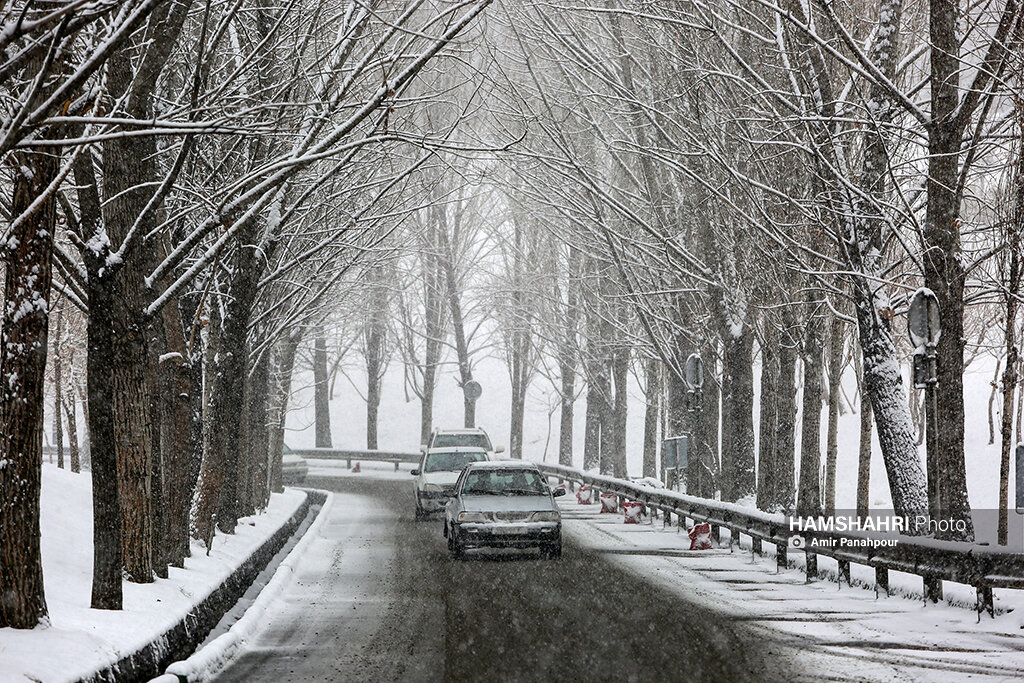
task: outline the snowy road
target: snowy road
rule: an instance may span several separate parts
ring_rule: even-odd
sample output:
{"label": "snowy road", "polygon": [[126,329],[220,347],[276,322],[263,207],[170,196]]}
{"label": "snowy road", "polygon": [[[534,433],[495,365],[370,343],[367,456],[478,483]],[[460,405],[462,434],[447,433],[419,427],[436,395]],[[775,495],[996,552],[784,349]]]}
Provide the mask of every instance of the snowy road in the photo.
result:
{"label": "snowy road", "polygon": [[448,557],[438,522],[413,522],[411,482],[345,478],[324,478],[307,483],[340,493],[320,537],[315,540],[300,571],[256,641],[217,680],[222,682],[388,680],[606,680],[629,681],[688,680],[813,680],[787,666],[795,660],[792,641],[768,642],[746,623],[680,599],[567,539],[563,560],[553,563],[530,557],[475,558],[453,563]]}

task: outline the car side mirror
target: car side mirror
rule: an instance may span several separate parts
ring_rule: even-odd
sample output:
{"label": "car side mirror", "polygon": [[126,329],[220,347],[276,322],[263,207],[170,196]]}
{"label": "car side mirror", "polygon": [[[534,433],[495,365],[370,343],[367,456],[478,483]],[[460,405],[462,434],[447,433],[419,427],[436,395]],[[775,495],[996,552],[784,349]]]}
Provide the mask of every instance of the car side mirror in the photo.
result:
{"label": "car side mirror", "polygon": [[411,473],[412,476],[416,476],[420,475],[421,471],[417,468],[418,469],[412,469],[410,473]]}
{"label": "car side mirror", "polygon": [[566,495],[566,489],[562,488],[557,488],[552,491],[552,496],[554,497],[558,497]]}
{"label": "car side mirror", "polygon": [[505,446],[501,445],[494,448],[494,451],[496,454],[505,452]]}

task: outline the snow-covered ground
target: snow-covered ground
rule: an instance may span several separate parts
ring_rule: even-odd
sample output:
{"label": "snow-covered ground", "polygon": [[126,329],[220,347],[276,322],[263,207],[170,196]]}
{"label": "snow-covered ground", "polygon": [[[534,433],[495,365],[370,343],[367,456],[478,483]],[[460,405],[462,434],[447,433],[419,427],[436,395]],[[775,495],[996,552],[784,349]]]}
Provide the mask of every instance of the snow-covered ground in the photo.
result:
{"label": "snow-covered ground", "polygon": [[[575,542],[597,551],[636,575],[689,599],[696,599],[764,631],[765,642],[798,642],[806,670],[820,672],[820,680],[896,680],[907,681],[1018,680],[1024,677],[1023,608],[992,618],[984,614],[979,620],[974,610],[895,597],[876,596],[875,591],[823,581],[806,582],[801,569],[775,570],[774,558],[754,556],[740,549],[689,550],[689,536],[677,527],[664,527],[662,519],[626,526],[622,514],[599,514],[599,505],[579,506],[572,495],[558,499],[563,513],[563,532]],[[893,573],[893,582],[921,579]]]}
{"label": "snow-covered ground", "polygon": [[290,489],[272,496],[266,513],[241,520],[234,535],[217,535],[209,557],[201,543],[193,542],[191,558],[186,559],[186,569],[169,569],[169,578],[149,584],[124,583],[124,608],[121,612],[89,609],[93,550],[91,483],[88,473],[76,474],[46,464],[43,469],[41,539],[45,591],[51,624],[31,630],[0,629],[0,681],[44,681],[48,683],[76,680],[141,648],[178,622],[211,592],[288,519],[306,498],[303,492]]}

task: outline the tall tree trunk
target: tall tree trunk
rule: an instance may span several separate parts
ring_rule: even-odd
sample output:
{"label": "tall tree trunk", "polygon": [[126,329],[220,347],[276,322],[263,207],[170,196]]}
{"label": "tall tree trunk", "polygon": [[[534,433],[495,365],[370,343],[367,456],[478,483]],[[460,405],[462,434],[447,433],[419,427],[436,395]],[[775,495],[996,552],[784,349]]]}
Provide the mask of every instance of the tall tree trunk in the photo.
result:
{"label": "tall tree trunk", "polygon": [[269,483],[270,492],[283,492],[282,475],[282,462],[285,428],[291,389],[292,374],[298,346],[302,336],[302,330],[294,330],[287,333],[280,343],[277,355],[277,366],[273,379],[274,386],[271,407],[269,413],[270,436],[269,437],[270,447],[269,462],[270,460]]}
{"label": "tall tree trunk", "polygon": [[82,255],[87,274],[87,289],[90,311],[87,317],[87,388],[83,403],[88,408],[85,415],[88,427],[93,509],[93,567],[91,607],[95,609],[122,609],[122,568],[120,480],[115,440],[112,379],[113,353],[113,273],[108,263],[110,248],[102,222],[101,205],[91,151],[85,150],[76,158],[74,170],[80,209],[80,224],[85,241],[97,247],[84,250]]}
{"label": "tall tree trunk", "polygon": [[590,361],[591,369],[589,373],[586,398],[586,411],[584,457],[583,467],[587,470],[593,470],[601,467],[604,456],[602,451],[604,426],[606,419],[608,401],[607,397],[610,391],[610,382],[606,371],[602,364]]}
{"label": "tall tree trunk", "polygon": [[63,445],[64,439],[62,419],[62,394],[63,384],[62,349],[63,305],[57,307],[55,331],[55,342],[53,352],[54,402],[54,440],[57,451],[57,465],[59,469],[64,469],[64,449]]}
{"label": "tall tree trunk", "polygon": [[857,518],[863,519],[867,517],[870,505],[869,495],[870,491],[870,477],[872,446],[872,425],[873,413],[869,397],[863,386],[862,379],[859,445],[858,468],[856,499]]}
{"label": "tall tree trunk", "polygon": [[828,415],[825,482],[825,515],[835,515],[836,482],[836,472],[838,456],[838,421],[841,403],[841,380],[845,343],[842,322],[834,315],[830,329],[828,376]]}
{"label": "tall tree trunk", "polygon": [[[196,389],[193,385],[189,351],[185,338],[181,312],[178,306],[168,305],[161,310],[162,331],[167,351],[160,359],[156,381],[159,401],[159,442],[164,461],[163,492],[162,496],[165,503],[165,559],[169,565],[180,568],[184,566],[184,559],[189,556],[189,515],[197,470],[195,466],[196,455],[200,453],[201,433],[197,439],[193,413]],[[201,399],[201,386],[198,390]]]}
{"label": "tall tree trunk", "polygon": [[269,352],[265,351],[255,362],[246,389],[247,434],[252,465],[252,472],[248,505],[256,509],[264,509],[269,501],[269,443],[268,420],[268,398],[270,382],[270,361]]}
{"label": "tall tree trunk", "polygon": [[[1004,347],[1006,351],[1006,364],[1002,379],[1003,403],[1000,430],[1000,455],[999,514],[997,530],[998,543],[1005,546],[1008,542],[1009,484],[1013,435],[1014,396],[1018,382],[1019,351],[1016,338],[1017,300],[1020,290],[1022,271],[1020,260],[1021,234],[1024,229],[1024,151],[1018,142],[1016,167],[1012,172],[1012,206],[1005,230],[1005,238],[1009,252],[1006,277],[1006,292],[1004,296],[1005,318]],[[1018,98],[1016,105],[1016,120],[1019,128],[1024,134],[1024,101]],[[1018,403],[1024,402],[1018,397]]]}
{"label": "tall tree trunk", "polygon": [[925,285],[937,296],[942,333],[937,346],[938,385],[936,391],[936,470],[938,474],[937,501],[931,501],[931,507],[943,517],[961,521],[966,532],[951,531],[948,537],[973,541],[973,526],[967,494],[964,449],[963,361],[964,339],[963,319],[965,274],[960,245],[960,210],[957,189],[959,182],[962,125],[957,118],[960,101],[959,75],[962,69],[960,61],[960,39],[957,28],[960,17],[959,4],[943,0],[929,0],[931,124],[928,130],[927,202],[923,235],[924,249],[923,260]]}
{"label": "tall tree trunk", "polygon": [[611,407],[611,417],[610,421],[612,437],[610,441],[611,468],[612,476],[623,479],[628,478],[627,457],[628,378],[630,360],[630,346],[620,345],[615,348],[612,363],[612,378],[614,385],[614,403]]}
{"label": "tall tree trunk", "polygon": [[70,467],[72,473],[80,473],[81,469],[81,462],[77,424],[75,393],[73,389],[69,396],[65,397],[63,409],[64,409],[68,425],[69,445]]}
{"label": "tall tree trunk", "polygon": [[[315,334],[312,366],[314,382],[314,402],[315,444],[316,448],[332,448],[329,402],[326,337],[322,327],[318,327]],[[372,443],[369,425],[367,434],[368,448],[376,449],[376,420],[375,407],[374,405]],[[379,402],[379,397],[374,390],[375,382],[371,379],[369,384],[374,400]],[[367,363],[369,371],[371,363],[369,345],[367,351]],[[368,412],[373,404],[368,392]],[[368,426],[370,421],[368,413]]]}
{"label": "tall tree trunk", "polygon": [[0,369],[0,495],[0,627],[33,628],[47,616],[40,550],[40,507],[45,377],[48,329],[48,305],[51,291],[53,238],[56,225],[56,202],[52,193],[33,208],[59,174],[60,154],[47,151],[14,152],[14,184],[10,215],[17,218],[2,249],[5,268]]}
{"label": "tall tree trunk", "polygon": [[[821,514],[820,466],[821,462],[820,430],[822,403],[823,349],[823,320],[820,314],[809,310],[806,326],[806,333],[803,349],[803,391],[799,481],[797,505],[797,515],[802,516],[815,516]],[[810,303],[809,308],[816,304]]]}
{"label": "tall tree trunk", "polygon": [[578,249],[569,246],[567,264],[565,322],[564,333],[559,342],[558,357],[560,380],[560,405],[559,464],[569,466],[573,465],[573,428],[578,352],[578,343],[577,338],[580,313],[578,277],[581,257]]}
{"label": "tall tree trunk", "polygon": [[778,350],[778,333],[771,321],[766,321],[762,353],[759,434],[757,507],[762,510],[769,510],[774,506],[776,456],[778,427]]}
{"label": "tall tree trunk", "polygon": [[784,327],[781,333],[779,351],[778,408],[776,464],[774,481],[776,486],[773,501],[785,510],[792,510],[795,497],[795,426],[797,409],[796,402],[796,361],[795,322],[791,312],[785,310],[783,314]]}
{"label": "tall tree trunk", "polygon": [[644,362],[646,383],[643,448],[642,473],[644,477],[657,477],[658,427],[662,391],[661,376],[661,363],[656,357],[650,357]]}
{"label": "tall tree trunk", "polygon": [[738,336],[728,327],[723,335],[724,351],[724,368],[722,406],[723,423],[727,426],[722,435],[722,469],[721,478],[722,500],[736,501],[754,494],[756,490],[754,458],[753,403],[753,336],[748,325],[744,324],[741,332]]}
{"label": "tall tree trunk", "polygon": [[427,244],[423,254],[424,264],[425,310],[425,343],[421,411],[421,444],[428,444],[433,425],[433,406],[436,384],[437,370],[440,362],[444,332],[445,290],[444,278],[440,273],[440,258],[437,253],[440,247],[437,235],[439,228],[435,220],[429,220],[427,227]]}

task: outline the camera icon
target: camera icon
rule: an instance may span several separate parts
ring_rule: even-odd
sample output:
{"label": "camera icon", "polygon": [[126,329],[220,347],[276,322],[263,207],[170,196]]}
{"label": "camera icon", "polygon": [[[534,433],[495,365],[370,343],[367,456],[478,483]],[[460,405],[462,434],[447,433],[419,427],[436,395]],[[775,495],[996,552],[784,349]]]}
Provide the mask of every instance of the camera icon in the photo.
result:
{"label": "camera icon", "polygon": [[805,538],[800,535],[795,535],[788,538],[788,547],[792,549],[798,549],[798,550],[806,548],[807,543]]}

